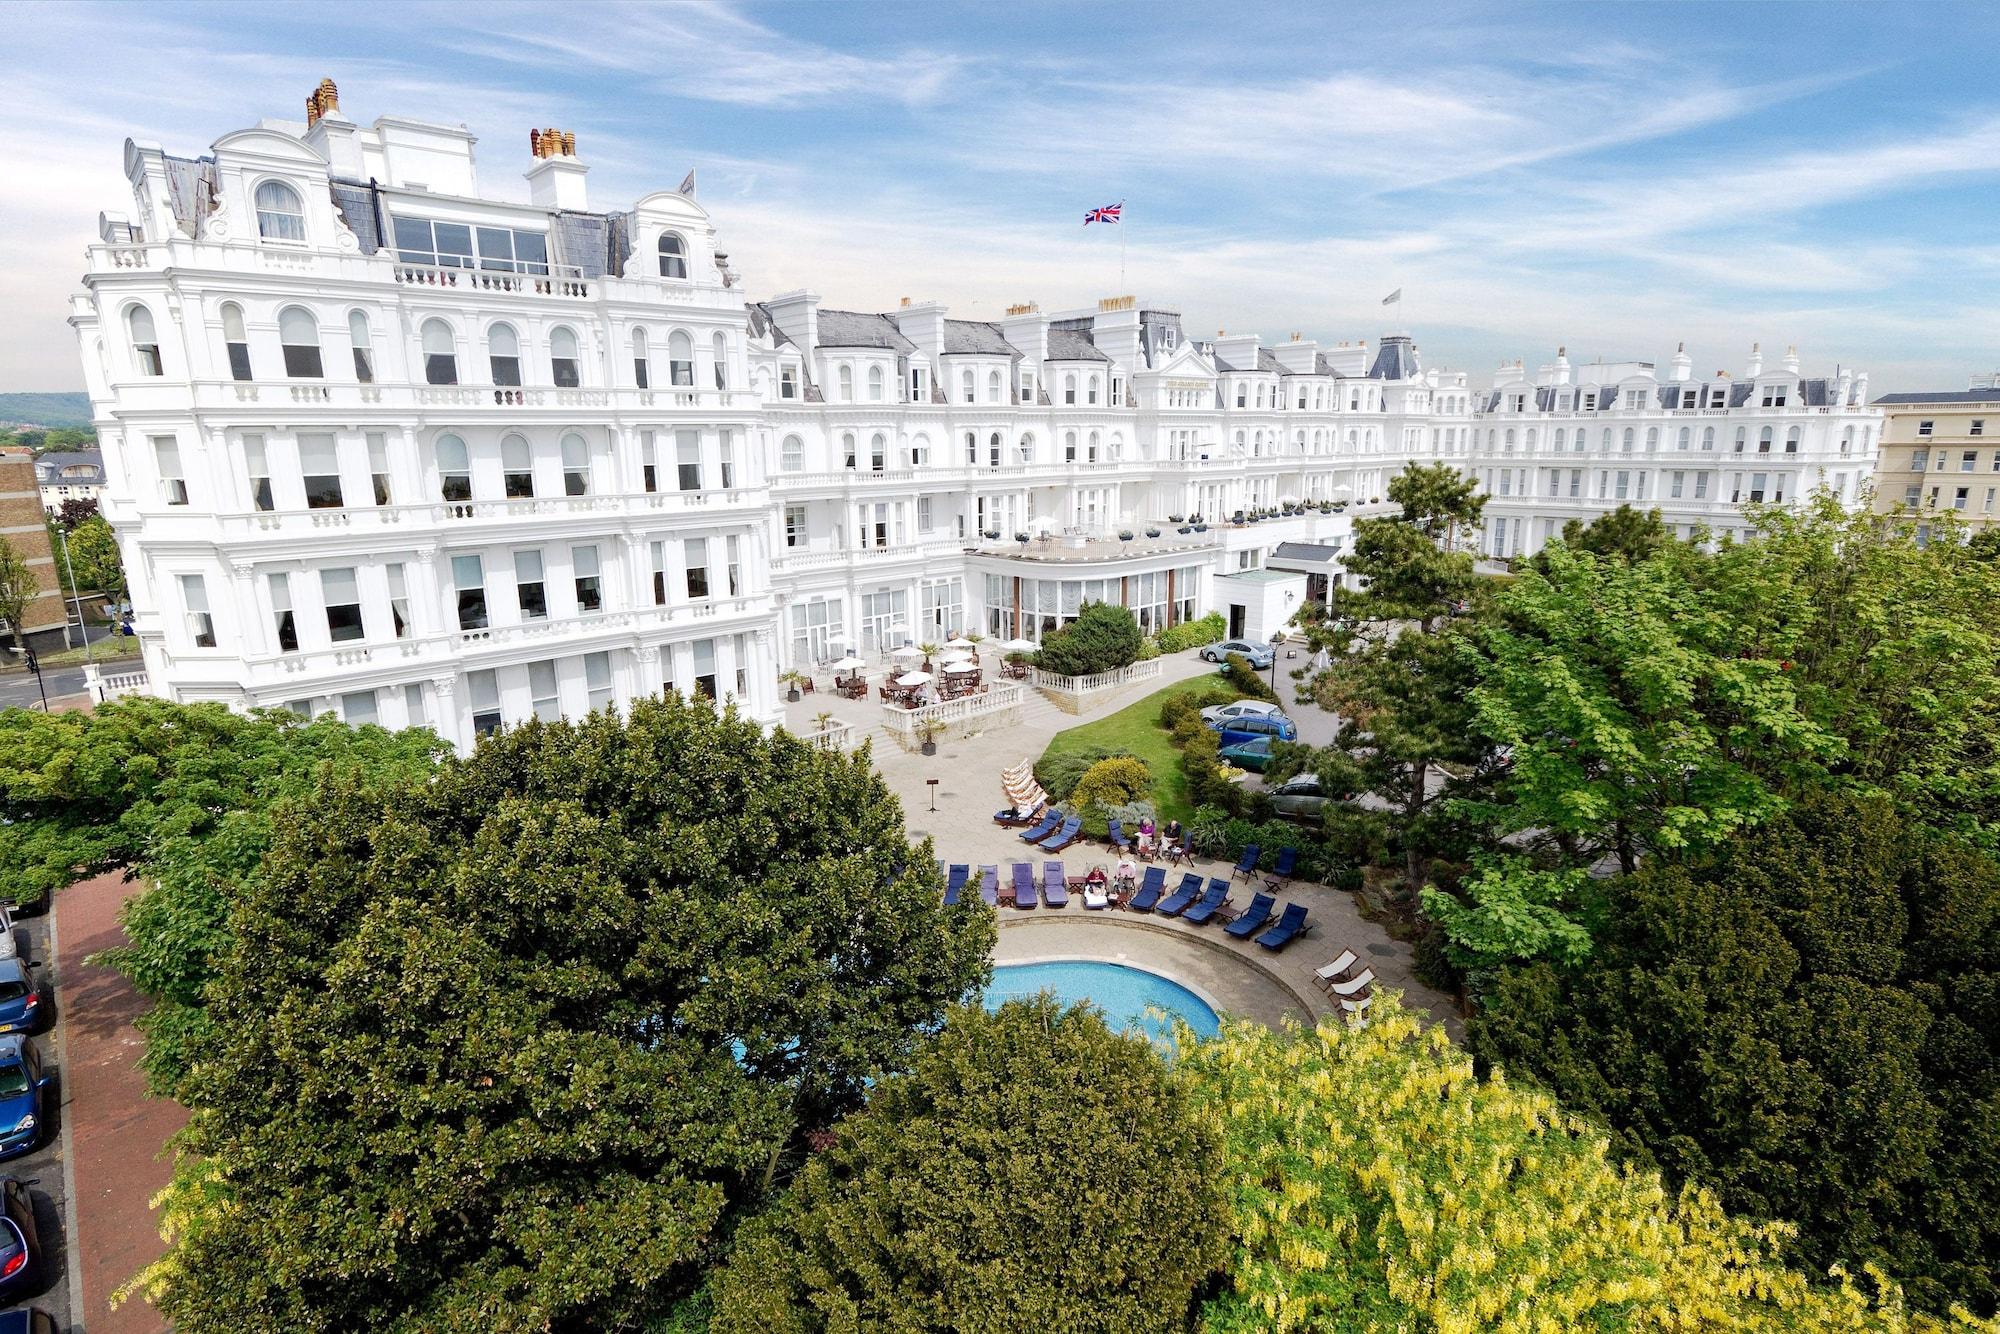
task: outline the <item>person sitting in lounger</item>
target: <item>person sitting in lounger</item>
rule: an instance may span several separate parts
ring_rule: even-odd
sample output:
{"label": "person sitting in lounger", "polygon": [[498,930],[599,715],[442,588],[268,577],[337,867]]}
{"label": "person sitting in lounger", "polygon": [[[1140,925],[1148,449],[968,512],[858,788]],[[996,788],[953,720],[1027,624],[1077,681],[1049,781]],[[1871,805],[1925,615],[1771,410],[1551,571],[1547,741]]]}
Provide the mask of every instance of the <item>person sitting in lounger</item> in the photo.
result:
{"label": "person sitting in lounger", "polygon": [[1116,869],[1116,881],[1121,892],[1127,894],[1131,893],[1136,881],[1137,871],[1135,864],[1128,858],[1122,858]]}

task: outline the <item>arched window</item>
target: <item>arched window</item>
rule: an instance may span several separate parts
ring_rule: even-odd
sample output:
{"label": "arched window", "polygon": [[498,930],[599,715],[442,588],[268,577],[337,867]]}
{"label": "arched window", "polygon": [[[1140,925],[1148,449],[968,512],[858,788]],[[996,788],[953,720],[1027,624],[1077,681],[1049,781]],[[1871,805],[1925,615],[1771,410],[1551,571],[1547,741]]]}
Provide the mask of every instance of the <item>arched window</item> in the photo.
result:
{"label": "arched window", "polygon": [[433,385],[454,385],[458,383],[454,338],[450,326],[440,319],[432,318],[421,326],[420,337],[425,363],[426,382]]}
{"label": "arched window", "polygon": [[373,357],[371,328],[366,314],[358,309],[350,312],[348,320],[356,378],[359,383],[372,383],[374,379],[372,365]]}
{"label": "arched window", "polygon": [[302,201],[297,191],[280,181],[267,181],[256,187],[255,198],[259,234],[262,239],[301,243],[307,239]]}
{"label": "arched window", "polygon": [[987,401],[992,404],[998,404],[1001,400],[1001,376],[999,370],[989,370],[987,385]]}
{"label": "arched window", "polygon": [[1562,428],[1558,428],[1555,433],[1554,442],[1554,449],[1559,450],[1564,448],[1567,442],[1567,434],[1566,430]]}
{"label": "arched window", "polygon": [[233,302],[223,304],[220,310],[227,356],[232,378],[238,382],[252,379],[246,328],[241,307]]}
{"label": "arched window", "polygon": [[636,386],[641,389],[650,388],[650,372],[648,339],[646,330],[642,327],[635,327],[631,333],[631,351]]}
{"label": "arched window", "polygon": [[670,384],[675,387],[693,388],[694,384],[692,340],[685,331],[676,330],[669,337]]}
{"label": "arched window", "polygon": [[558,326],[550,332],[551,373],[554,385],[559,388],[575,388],[580,386],[580,371],[578,341],[574,332],[567,327]]}
{"label": "arched window", "polygon": [[146,307],[134,304],[127,312],[128,328],[135,361],[142,376],[156,377],[163,376],[163,366],[153,317]]}
{"label": "arched window", "polygon": [[723,332],[717,331],[712,336],[712,354],[714,382],[717,390],[724,390],[728,388],[727,379],[728,345]]}
{"label": "arched window", "polygon": [[869,402],[883,402],[885,391],[885,379],[883,369],[879,366],[871,366],[868,371],[867,383]]}
{"label": "arched window", "polygon": [[442,499],[446,501],[469,501],[471,497],[471,482],[468,451],[464,442],[457,436],[448,434],[439,437],[435,449]]}
{"label": "arched window", "polygon": [[1683,427],[1678,430],[1676,442],[1677,450],[1684,451],[1689,450],[1691,443],[1691,428]]}
{"label": "arched window", "polygon": [[850,402],[854,400],[854,375],[852,365],[844,363],[839,366],[837,373],[838,391],[839,401]]}
{"label": "arched window", "polygon": [[1100,433],[1094,430],[1088,433],[1086,458],[1087,462],[1094,463],[1098,462],[1100,457]]}
{"label": "arched window", "polygon": [[1072,372],[1064,376],[1064,405],[1074,405],[1077,401],[1077,382],[1076,377]]}
{"label": "arched window", "polygon": [[1000,467],[1002,463],[1003,439],[1000,432],[996,431],[991,434],[989,442],[989,465],[996,468]]}
{"label": "arched window", "polygon": [[1077,456],[1077,436],[1075,431],[1067,431],[1064,436],[1064,463],[1075,463]]}
{"label": "arched window", "polygon": [[976,402],[974,372],[968,368],[961,371],[961,382],[962,402],[969,404]]}
{"label": "arched window", "polygon": [[784,437],[781,443],[780,460],[780,470],[786,472],[798,472],[803,470],[804,462],[804,443],[798,435],[792,434]]}
{"label": "arched window", "polygon": [[1024,432],[1017,443],[1017,452],[1018,460],[1024,464],[1033,462],[1034,458],[1035,438],[1032,432]]}
{"label": "arched window", "polygon": [[1739,454],[1745,452],[1747,437],[1747,428],[1739,426],[1736,431],[1734,441],[1733,452]]}
{"label": "arched window", "polygon": [[1850,426],[1844,429],[1840,442],[1839,451],[1842,456],[1849,454],[1852,447],[1854,435],[1854,428]]}
{"label": "arched window", "polygon": [[928,463],[930,444],[926,434],[918,433],[911,440],[909,448],[911,467],[922,467]]}
{"label": "arched window", "polygon": [[660,277],[685,280],[688,275],[685,243],[680,236],[669,232],[661,234],[658,243],[658,260]]}
{"label": "arched window", "polygon": [[1761,427],[1757,452],[1761,454],[1767,454],[1771,451],[1774,435],[1773,428],[1769,426]]}
{"label": "arched window", "polygon": [[1504,433],[1504,451],[1510,453],[1513,451],[1516,441],[1516,432],[1514,428],[1507,428]]}
{"label": "arched window", "polygon": [[1631,426],[1623,429],[1621,440],[1621,452],[1628,454],[1633,451],[1635,440],[1635,430]]}
{"label": "arched window", "polygon": [[501,455],[503,475],[503,494],[509,498],[532,498],[535,494],[532,451],[528,441],[517,433],[504,436],[501,442]]}
{"label": "arched window", "polygon": [[1108,458],[1112,462],[1118,462],[1122,457],[1122,433],[1114,432],[1110,438]]}
{"label": "arched window", "polygon": [[1715,428],[1711,426],[1704,428],[1701,444],[1702,451],[1713,451],[1715,443]]}
{"label": "arched window", "polygon": [[1100,377],[1094,373],[1088,377],[1088,404],[1096,405],[1099,401]]}
{"label": "arched window", "polygon": [[518,335],[510,325],[502,323],[492,326],[488,333],[489,358],[492,382],[495,386],[518,387],[522,384]]}
{"label": "arched window", "polygon": [[564,475],[565,494],[569,496],[582,496],[590,494],[591,471],[588,444],[580,434],[572,432],[564,435],[560,443],[560,449]]}
{"label": "arched window", "polygon": [[851,469],[856,466],[857,458],[857,449],[856,436],[852,433],[844,433],[842,439],[845,467]]}
{"label": "arched window", "polygon": [[279,315],[279,331],[286,376],[296,378],[323,378],[323,370],[317,325],[312,315],[302,307],[286,307]]}
{"label": "arched window", "polygon": [[1798,454],[1801,441],[1801,428],[1796,425],[1788,429],[1785,441],[1785,454]]}

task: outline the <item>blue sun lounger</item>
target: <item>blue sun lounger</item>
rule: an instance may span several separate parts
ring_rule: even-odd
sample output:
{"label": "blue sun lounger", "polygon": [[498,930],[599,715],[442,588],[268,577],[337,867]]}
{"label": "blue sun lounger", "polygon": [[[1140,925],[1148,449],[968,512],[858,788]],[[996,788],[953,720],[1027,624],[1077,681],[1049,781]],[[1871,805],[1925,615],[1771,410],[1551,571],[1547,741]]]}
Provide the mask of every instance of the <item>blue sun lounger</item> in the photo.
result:
{"label": "blue sun lounger", "polygon": [[1067,906],[1067,884],[1063,863],[1059,861],[1049,861],[1044,863],[1042,880],[1042,897],[1049,908],[1063,908]]}
{"label": "blue sun lounger", "polygon": [[998,878],[996,865],[983,865],[981,869],[980,894],[983,901],[989,906],[997,905],[998,897],[997,890]]}
{"label": "blue sun lounger", "polygon": [[1279,850],[1277,858],[1269,874],[1265,878],[1267,887],[1274,889],[1278,888],[1281,882],[1289,882],[1295,874],[1299,851],[1293,847],[1287,847]]}
{"label": "blue sun lounger", "polygon": [[1232,874],[1232,880],[1244,876],[1254,876],[1257,863],[1261,854],[1260,845],[1252,844],[1246,847]]}
{"label": "blue sun lounger", "polygon": [[1058,812],[1050,810],[1043,816],[1042,820],[1031,829],[1021,832],[1019,836],[1024,842],[1037,843],[1053,834],[1060,826],[1062,818]]}
{"label": "blue sun lounger", "polygon": [[1019,909],[1031,909],[1037,906],[1036,892],[1031,864],[1015,862],[1012,866],[1012,880],[1015,906]]}
{"label": "blue sun lounger", "polygon": [[1277,924],[1256,938],[1256,944],[1276,952],[1309,929],[1306,923],[1307,909],[1300,904],[1291,904],[1286,906]]}
{"label": "blue sun lounger", "polygon": [[1177,916],[1196,900],[1201,891],[1203,878],[1199,873],[1184,873],[1181,883],[1171,896],[1159,905],[1157,910],[1160,916]]}
{"label": "blue sun lounger", "polygon": [[1151,912],[1157,906],[1164,891],[1166,872],[1164,868],[1152,867],[1146,870],[1139,888],[1133,898],[1126,906],[1132,911]]}
{"label": "blue sun lounger", "polygon": [[1081,820],[1079,816],[1072,816],[1063,822],[1060,830],[1039,842],[1037,846],[1048,852],[1060,852],[1080,836]]}
{"label": "blue sun lounger", "polygon": [[1248,938],[1265,927],[1271,920],[1275,899],[1273,895],[1260,892],[1255,894],[1248,908],[1224,928],[1229,935],[1241,939]]}
{"label": "blue sun lounger", "polygon": [[943,899],[946,905],[956,905],[969,877],[969,866],[965,864],[951,864]]}
{"label": "blue sun lounger", "polygon": [[1205,924],[1229,902],[1230,883],[1218,878],[1211,878],[1207,890],[1198,902],[1184,911],[1183,920],[1196,924]]}
{"label": "blue sun lounger", "polygon": [[1113,816],[1108,822],[1107,845],[1121,852],[1129,851],[1133,841],[1123,832],[1121,820]]}

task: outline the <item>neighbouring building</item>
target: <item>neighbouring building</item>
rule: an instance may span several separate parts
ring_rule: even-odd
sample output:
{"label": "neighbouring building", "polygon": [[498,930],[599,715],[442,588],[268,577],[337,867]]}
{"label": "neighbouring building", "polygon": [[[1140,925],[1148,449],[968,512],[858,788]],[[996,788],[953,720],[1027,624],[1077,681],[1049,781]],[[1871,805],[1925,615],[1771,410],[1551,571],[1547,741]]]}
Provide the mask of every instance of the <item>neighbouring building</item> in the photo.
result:
{"label": "neighbouring building", "polygon": [[[1878,398],[1875,404],[1885,412],[1882,454],[1877,477],[1875,509],[1883,513],[1906,511],[1919,516],[1938,510],[1951,510],[1974,532],[1994,522],[2000,494],[2000,373],[1974,378],[1965,390],[1892,393]],[[1919,538],[1928,536],[1927,525],[1919,524]]]}
{"label": "neighbouring building", "polygon": [[59,585],[44,512],[39,495],[33,456],[25,449],[0,449],[0,535],[33,573],[39,591],[25,604],[19,627],[10,626],[4,634],[7,647],[14,647],[16,629],[25,645],[41,650],[63,647],[68,620]]}
{"label": "neighbouring building", "polygon": [[[127,143],[133,213],[104,215],[73,312],[104,455],[104,506],[123,547],[150,690],[178,698],[337,711],[350,721],[432,725],[461,746],[504,721],[572,714],[668,688],[732,698],[761,721],[779,717],[778,672],[968,631],[1036,640],[1096,599],[1125,604],[1150,629],[1229,607],[1262,624],[1285,598],[1325,597],[1355,517],[1386,510],[1387,481],[1411,462],[1446,461],[1498,488],[1487,550],[1513,555],[1563,517],[1613,506],[1613,461],[1639,457],[1599,430],[1689,421],[1723,428],[1698,517],[1728,527],[1733,495],[1796,495],[1822,482],[1847,495],[1871,464],[1875,423],[1854,383],[1754,374],[1722,407],[1575,402],[1572,383],[1533,408],[1517,402],[1518,366],[1484,396],[1461,373],[1426,367],[1408,335],[1330,344],[1188,331],[1177,309],[1123,295],[1064,312],[1022,303],[985,322],[906,298],[885,311],[830,310],[809,290],[750,299],[689,183],[612,209],[592,208],[573,136],[532,130],[525,204],[481,193],[467,129],[387,117],[358,126],[322,83],[303,123],[268,121],[224,136],[199,158]],[[1564,467],[1588,470],[1589,492],[1524,508],[1512,469],[1557,447]],[[1645,367],[1591,384],[1664,395]],[[1665,497],[1672,437],[1645,456]],[[1767,435],[1777,450],[1757,483],[1750,459]],[[1787,413],[1748,401],[1785,383]]]}
{"label": "neighbouring building", "polygon": [[104,486],[103,456],[99,450],[69,451],[45,451],[35,459],[35,472],[42,505],[46,510],[59,512],[64,503],[71,500],[99,500]]}

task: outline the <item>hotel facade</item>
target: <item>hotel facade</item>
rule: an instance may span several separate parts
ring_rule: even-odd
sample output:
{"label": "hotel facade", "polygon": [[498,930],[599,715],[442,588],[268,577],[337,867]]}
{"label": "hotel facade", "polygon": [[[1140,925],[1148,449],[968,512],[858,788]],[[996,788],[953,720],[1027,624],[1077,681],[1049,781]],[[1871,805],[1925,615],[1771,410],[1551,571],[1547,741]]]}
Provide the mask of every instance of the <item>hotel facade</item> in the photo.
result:
{"label": "hotel facade", "polygon": [[358,126],[323,82],[303,123],[262,122],[191,158],[128,141],[132,212],[104,215],[72,313],[105,458],[104,508],[124,551],[151,693],[435,728],[458,745],[525,716],[570,716],[669,688],[727,698],[767,723],[781,715],[779,673],[967,631],[1036,640],[1095,599],[1124,603],[1151,629],[1221,609],[1244,632],[1238,589],[1276,569],[1335,576],[1353,519],[1386,510],[1387,481],[1410,463],[1446,462],[1480,479],[1491,496],[1481,550],[1506,559],[1621,503],[1662,510],[1675,525],[1741,528],[1740,502],[1790,500],[1821,484],[1859,505],[1881,428],[1861,374],[1801,379],[1795,360],[1698,383],[1681,356],[1663,380],[1648,363],[1503,369],[1488,390],[1422,362],[1406,334],[1338,344],[1188,332],[1178,311],[1121,296],[1072,312],[1018,305],[997,321],[956,320],[941,305],[904,299],[884,311],[836,311],[806,290],[752,299],[689,186],[593,212],[572,136],[532,130],[525,204],[480,194],[467,130],[388,117]]}

